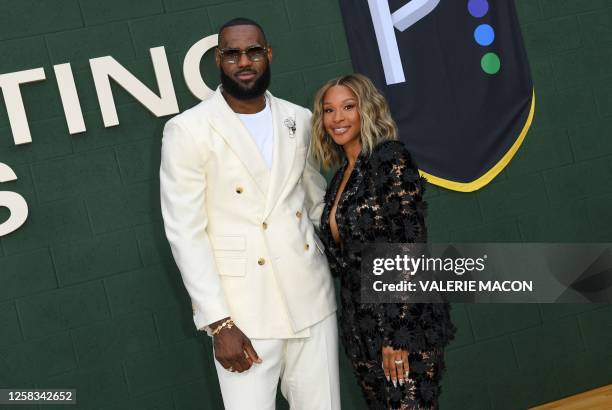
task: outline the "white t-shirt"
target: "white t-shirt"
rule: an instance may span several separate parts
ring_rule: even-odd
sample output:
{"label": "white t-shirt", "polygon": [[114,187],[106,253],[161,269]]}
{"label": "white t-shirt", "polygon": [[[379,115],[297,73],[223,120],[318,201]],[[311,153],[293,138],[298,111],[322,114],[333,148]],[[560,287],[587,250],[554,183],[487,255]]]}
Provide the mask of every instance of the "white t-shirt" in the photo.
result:
{"label": "white t-shirt", "polygon": [[270,169],[272,168],[273,145],[273,122],[271,110],[269,104],[267,97],[265,107],[262,111],[252,114],[237,114],[249,132],[257,146],[262,156]]}

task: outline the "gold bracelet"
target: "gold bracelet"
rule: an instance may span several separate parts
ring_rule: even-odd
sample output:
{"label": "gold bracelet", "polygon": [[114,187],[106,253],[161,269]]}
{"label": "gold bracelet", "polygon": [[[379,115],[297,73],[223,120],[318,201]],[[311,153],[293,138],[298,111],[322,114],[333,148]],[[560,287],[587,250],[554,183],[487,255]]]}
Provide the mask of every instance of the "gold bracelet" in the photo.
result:
{"label": "gold bracelet", "polygon": [[216,327],[212,332],[213,335],[217,335],[223,328],[231,329],[234,325],[234,323],[232,319],[230,318],[226,320],[222,323],[222,324]]}

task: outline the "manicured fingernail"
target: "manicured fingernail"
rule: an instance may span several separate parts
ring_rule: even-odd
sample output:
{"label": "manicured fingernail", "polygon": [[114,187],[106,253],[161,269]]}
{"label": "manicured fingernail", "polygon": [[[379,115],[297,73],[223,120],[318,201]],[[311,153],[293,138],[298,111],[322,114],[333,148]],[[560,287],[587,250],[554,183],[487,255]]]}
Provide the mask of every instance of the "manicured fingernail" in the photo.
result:
{"label": "manicured fingernail", "polygon": [[405,373],[405,378],[407,379],[409,375],[409,373],[407,370]]}
{"label": "manicured fingernail", "polygon": [[393,383],[394,387],[397,387],[397,380],[395,379],[393,379]]}
{"label": "manicured fingernail", "polygon": [[400,379],[399,382],[400,386],[403,386],[404,384],[404,379]]}
{"label": "manicured fingernail", "polygon": [[386,376],[387,381],[390,382],[391,380],[389,376]]}

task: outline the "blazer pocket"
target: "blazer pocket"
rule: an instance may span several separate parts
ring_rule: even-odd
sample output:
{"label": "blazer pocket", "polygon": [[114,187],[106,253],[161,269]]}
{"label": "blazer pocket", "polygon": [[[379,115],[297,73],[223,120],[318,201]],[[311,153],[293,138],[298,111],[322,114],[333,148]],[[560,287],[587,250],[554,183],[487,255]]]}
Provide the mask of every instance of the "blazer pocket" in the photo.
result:
{"label": "blazer pocket", "polygon": [[246,258],[242,257],[224,257],[217,257],[216,262],[219,274],[226,276],[237,276],[237,277],[246,275]]}
{"label": "blazer pocket", "polygon": [[215,256],[217,268],[220,275],[231,276],[246,276],[246,258],[245,254],[246,248],[246,239],[244,236],[236,235],[216,235],[210,238]]}

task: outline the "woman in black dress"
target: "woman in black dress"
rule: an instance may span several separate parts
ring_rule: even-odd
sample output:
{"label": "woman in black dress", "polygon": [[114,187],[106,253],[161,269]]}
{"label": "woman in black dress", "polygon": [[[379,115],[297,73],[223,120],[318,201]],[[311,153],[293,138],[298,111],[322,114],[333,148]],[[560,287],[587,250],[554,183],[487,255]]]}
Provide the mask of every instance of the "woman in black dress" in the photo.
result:
{"label": "woman in black dress", "polygon": [[329,81],[317,92],[312,123],[313,127],[312,148],[314,156],[328,169],[339,166],[328,187],[321,223],[321,238],[324,242],[332,273],[341,279],[341,304],[340,329],[342,341],[370,409],[436,409],[444,363],[443,358],[444,348],[454,336],[455,328],[450,320],[449,305],[445,303],[434,304],[360,303],[360,280],[361,258],[359,249],[363,244],[384,242],[395,243],[426,243],[424,190],[426,181],[419,174],[410,154],[397,138],[397,127],[392,119],[385,99],[366,76],[355,74]]}

